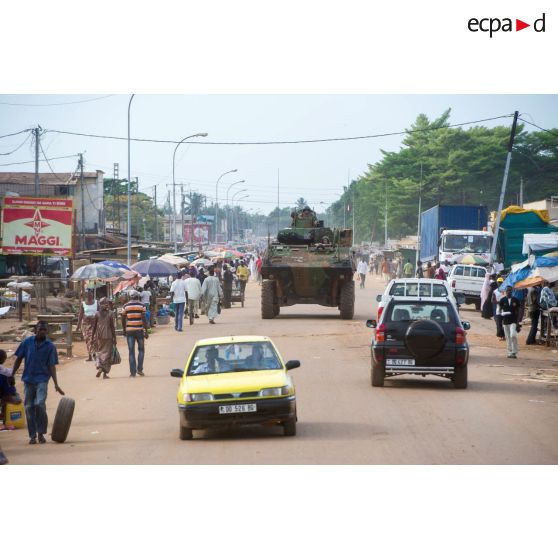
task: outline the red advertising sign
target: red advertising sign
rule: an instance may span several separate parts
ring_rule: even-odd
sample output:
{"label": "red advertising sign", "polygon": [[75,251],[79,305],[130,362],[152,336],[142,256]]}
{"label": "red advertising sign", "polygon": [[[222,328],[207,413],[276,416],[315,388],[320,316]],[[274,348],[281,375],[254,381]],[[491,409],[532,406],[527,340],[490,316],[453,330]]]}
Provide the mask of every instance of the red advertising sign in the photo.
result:
{"label": "red advertising sign", "polygon": [[73,201],[66,198],[47,198],[5,197],[2,208],[2,241],[1,252],[5,254],[72,256],[72,250]]}
{"label": "red advertising sign", "polygon": [[[184,235],[184,243],[186,244],[190,243],[199,244],[209,244],[209,233],[211,225],[207,224],[185,224],[183,233]],[[193,229],[193,240],[192,237],[192,227]]]}

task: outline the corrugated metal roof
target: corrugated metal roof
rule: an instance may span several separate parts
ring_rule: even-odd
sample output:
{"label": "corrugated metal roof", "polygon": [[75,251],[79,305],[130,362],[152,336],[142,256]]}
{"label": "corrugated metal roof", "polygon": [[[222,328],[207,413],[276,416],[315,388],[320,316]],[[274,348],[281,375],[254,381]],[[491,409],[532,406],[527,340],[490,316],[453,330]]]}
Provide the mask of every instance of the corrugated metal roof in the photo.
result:
{"label": "corrugated metal roof", "polygon": [[[39,173],[39,181],[41,185],[66,185],[68,182],[73,183],[79,181],[80,173]],[[35,174],[31,172],[6,172],[4,173],[0,173],[0,184],[6,184],[21,185],[34,184],[35,180]],[[84,172],[83,174],[84,178],[97,178],[97,172]]]}

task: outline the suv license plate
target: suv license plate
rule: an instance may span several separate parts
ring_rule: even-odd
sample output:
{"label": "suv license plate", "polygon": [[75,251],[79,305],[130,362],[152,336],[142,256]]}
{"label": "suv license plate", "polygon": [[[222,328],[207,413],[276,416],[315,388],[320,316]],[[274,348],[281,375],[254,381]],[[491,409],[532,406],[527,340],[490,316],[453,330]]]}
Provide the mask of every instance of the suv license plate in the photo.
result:
{"label": "suv license plate", "polygon": [[415,360],[413,359],[386,359],[386,365],[399,366],[414,366],[415,364]]}
{"label": "suv license plate", "polygon": [[227,405],[219,406],[219,414],[243,413],[244,412],[257,412],[257,404],[240,404],[238,405]]}

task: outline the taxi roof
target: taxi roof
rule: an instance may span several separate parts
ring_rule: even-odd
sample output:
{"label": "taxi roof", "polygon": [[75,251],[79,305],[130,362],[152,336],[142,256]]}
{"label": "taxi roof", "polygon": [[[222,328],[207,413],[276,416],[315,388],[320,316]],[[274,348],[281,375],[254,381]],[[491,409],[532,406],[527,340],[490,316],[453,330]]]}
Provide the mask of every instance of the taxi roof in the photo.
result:
{"label": "taxi roof", "polygon": [[216,344],[228,344],[232,343],[253,342],[257,342],[270,341],[269,337],[265,336],[249,335],[241,335],[237,336],[231,336],[211,338],[201,339],[196,342],[194,346],[204,346]]}

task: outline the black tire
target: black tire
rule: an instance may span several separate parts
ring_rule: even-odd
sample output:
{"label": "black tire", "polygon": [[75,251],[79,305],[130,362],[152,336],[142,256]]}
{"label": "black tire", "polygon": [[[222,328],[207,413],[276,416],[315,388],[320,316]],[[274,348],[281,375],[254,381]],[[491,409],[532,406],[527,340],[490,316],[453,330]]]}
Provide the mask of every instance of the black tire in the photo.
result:
{"label": "black tire", "polygon": [[179,429],[179,436],[180,440],[192,440],[193,438],[193,431],[192,429],[180,426]]}
{"label": "black tire", "polygon": [[414,357],[418,359],[429,359],[434,357],[442,352],[446,344],[446,336],[444,331],[440,324],[434,320],[422,319],[411,323],[405,334],[405,344],[407,348]]}
{"label": "black tire", "polygon": [[294,418],[288,420],[288,421],[283,422],[284,435],[287,436],[296,436],[296,424],[297,420],[296,417],[292,417]]}
{"label": "black tire", "polygon": [[355,289],[354,281],[350,281],[343,284],[341,288],[339,304],[340,313],[341,319],[348,320],[352,319],[354,315]]}
{"label": "black tire", "polygon": [[274,281],[270,280],[265,280],[262,282],[261,301],[261,315],[262,319],[273,319],[276,315],[274,311],[275,299],[275,285]]}
{"label": "black tire", "polygon": [[371,371],[371,385],[375,387],[384,387],[385,373],[384,366],[377,364],[373,364]]}
{"label": "black tire", "polygon": [[468,369],[467,365],[463,366],[456,366],[453,377],[453,381],[455,389],[466,389],[468,382]]}
{"label": "black tire", "polygon": [[75,406],[75,400],[68,397],[62,397],[59,402],[52,427],[51,436],[52,440],[58,443],[62,443],[66,441],[73,417]]}

